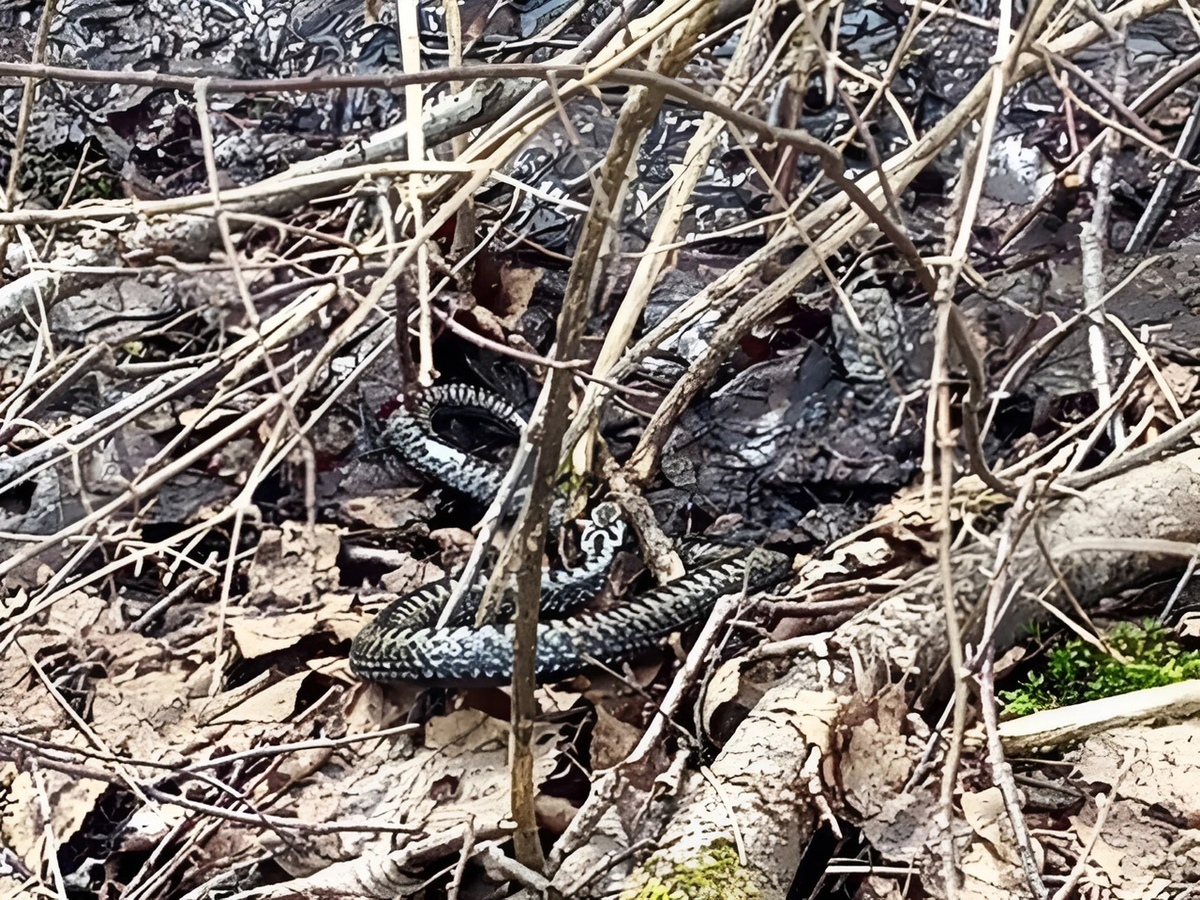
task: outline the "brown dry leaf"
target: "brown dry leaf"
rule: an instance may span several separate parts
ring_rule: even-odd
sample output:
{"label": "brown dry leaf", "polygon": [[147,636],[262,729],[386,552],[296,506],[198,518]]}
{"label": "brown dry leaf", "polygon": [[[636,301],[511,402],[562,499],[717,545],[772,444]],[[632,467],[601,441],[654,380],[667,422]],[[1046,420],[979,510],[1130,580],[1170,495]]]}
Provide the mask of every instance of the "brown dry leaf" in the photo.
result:
{"label": "brown dry leaf", "polygon": [[[187,694],[200,686],[191,681],[199,666],[186,657],[174,659],[161,642],[127,631],[108,631],[108,607],[83,594],[71,597],[52,613],[49,626],[63,626],[75,611],[86,625],[76,633],[69,651],[104,660],[107,677],[91,681],[90,726],[103,750],[135,758],[178,764],[190,742],[203,741],[194,722],[187,717],[190,701]],[[37,869],[42,837],[41,804],[28,771],[19,773],[10,765],[0,770],[0,780],[8,785],[0,812],[0,830],[6,843]],[[69,841],[95,812],[99,800],[112,788],[105,780],[42,771],[54,833],[60,841]],[[94,743],[64,717],[41,683],[30,675],[12,695],[28,699],[28,723],[42,719],[37,734],[63,750],[91,748]],[[116,774],[140,775],[140,771],[128,772],[109,763],[89,762],[90,766]],[[47,627],[41,635],[52,638],[54,629]]]}
{"label": "brown dry leaf", "polygon": [[237,410],[225,407],[215,407],[183,410],[178,414],[178,423],[186,429],[195,429],[201,427],[211,427],[226,423],[239,415]]}
{"label": "brown dry leaf", "polygon": [[829,553],[815,558],[804,558],[789,593],[793,597],[803,597],[808,589],[844,581],[849,576],[860,576],[869,572],[881,578],[898,577],[892,573],[905,565],[905,559],[898,554],[895,538],[887,538],[875,535],[838,546]]}
{"label": "brown dry leaf", "polygon": [[881,876],[871,875],[866,878],[857,896],[861,900],[903,900],[904,895],[895,879]]}
{"label": "brown dry leaf", "polygon": [[1005,810],[1002,793],[998,788],[993,787],[980,792],[964,792],[960,798],[964,819],[976,836],[987,842],[999,860],[1019,867],[1019,859],[1010,822]]}
{"label": "brown dry leaf", "polygon": [[884,722],[868,719],[855,729],[841,761],[841,776],[846,794],[846,800],[866,818],[877,816],[885,803],[900,791],[912,770],[913,763],[905,738]]}
{"label": "brown dry leaf", "polygon": [[428,521],[432,517],[434,504],[432,495],[418,500],[419,488],[390,488],[376,491],[370,495],[345,499],[340,506],[343,514],[353,522],[362,526],[387,530],[408,528],[416,523]]}
{"label": "brown dry leaf", "polygon": [[870,537],[839,547],[831,556],[831,562],[835,565],[840,565],[844,572],[857,572],[866,569],[877,569],[885,567],[891,563],[895,555],[894,545],[889,541],[879,537]]}
{"label": "brown dry leaf", "polygon": [[1109,729],[1086,740],[1077,750],[1076,766],[1081,777],[1094,784],[1112,784],[1125,759],[1132,755],[1137,761],[1120,783],[1120,797],[1141,801],[1148,806],[1157,804],[1182,820],[1196,816],[1200,810],[1200,722],[1189,720],[1181,723],[1161,727],[1135,726]]}
{"label": "brown dry leaf", "polygon": [[321,590],[332,590],[338,587],[339,571],[336,563],[340,544],[340,529],[334,525],[318,524],[312,527],[299,523],[287,522],[279,528],[264,529],[248,573],[250,587],[248,603],[259,607],[289,609],[317,600]]}
{"label": "brown dry leaf", "polygon": [[502,295],[505,300],[505,309],[496,309],[501,322],[510,330],[517,329],[533,295],[534,291],[544,274],[543,269],[507,263],[500,268],[500,281],[502,289]]}
{"label": "brown dry leaf", "polygon": [[[88,651],[83,638],[94,626],[105,608],[103,602],[89,594],[78,592],[67,596],[51,607],[47,624],[44,628],[28,629],[15,641],[8,644],[0,658],[0,687],[13,691],[12,696],[21,697],[33,685],[38,683],[31,661],[53,658],[71,658],[77,660],[86,658]],[[50,716],[57,722],[58,716]]]}
{"label": "brown dry leaf", "polygon": [[[407,734],[338,749],[327,764],[284,799],[275,811],[311,821],[366,820],[409,825],[418,830],[432,833],[473,820],[477,834],[497,833],[509,819],[508,724],[473,710],[461,710],[434,718],[426,725],[423,746],[414,745],[413,737]],[[276,838],[265,834],[260,840],[282,855],[281,862],[293,875],[306,874],[335,860],[385,852],[392,846],[393,835],[354,831],[323,836],[319,842],[307,842],[302,856],[280,844]],[[545,781],[557,766],[560,726],[541,726],[535,734],[534,783]],[[375,686],[365,689],[356,703],[361,706],[366,695],[382,696],[382,690]]]}
{"label": "brown dry leaf", "polygon": [[[1153,900],[1174,895],[1168,889],[1172,881],[1191,881],[1194,877],[1193,861],[1186,854],[1186,844],[1176,841],[1177,828],[1149,816],[1145,805],[1118,797],[1109,812],[1102,835],[1097,839],[1090,857],[1085,881],[1108,890],[1108,895],[1121,900]],[[1085,846],[1092,836],[1093,826],[1076,816],[1069,818],[1075,829],[1080,846]],[[1173,853],[1174,845],[1181,845],[1182,854]]]}
{"label": "brown dry leaf", "polygon": [[1025,896],[1028,890],[1020,867],[1000,858],[992,845],[984,841],[974,841],[960,857],[960,866],[963,882],[958,890],[958,897],[962,900],[996,900],[1002,898]]}
{"label": "brown dry leaf", "polygon": [[501,344],[506,343],[506,331],[503,319],[484,306],[477,305],[471,308],[469,314],[473,322],[473,328],[487,338]]}
{"label": "brown dry leaf", "polygon": [[799,568],[793,588],[790,592],[792,596],[802,596],[807,588],[821,584],[827,581],[841,581],[851,572],[845,565],[845,557],[833,558],[839,554],[835,554],[814,558],[810,557],[804,558]]}
{"label": "brown dry leaf", "polygon": [[1168,362],[1159,367],[1166,382],[1171,389],[1177,401],[1182,405],[1191,400],[1198,384],[1200,384],[1200,375],[1193,366],[1186,366],[1172,362]]}
{"label": "brown dry leaf", "polygon": [[[1002,794],[998,788],[989,788],[979,793],[965,792],[960,799],[964,818],[976,836],[962,858],[962,871],[964,878],[961,896],[973,898],[990,898],[1023,895],[1025,881],[1011,825],[1005,810]],[[1034,841],[1033,847],[1037,865],[1040,871],[1044,864],[1044,852],[1040,844]]]}
{"label": "brown dry leaf", "polygon": [[1193,872],[1200,871],[1200,829],[1190,829],[1181,832],[1180,837],[1168,848],[1171,856],[1184,862]]}
{"label": "brown dry leaf", "polygon": [[861,828],[870,845],[886,859],[900,866],[921,857],[935,836],[936,820],[929,812],[937,806],[938,799],[932,783],[922,786],[917,786],[912,791],[887,798],[881,802],[878,814],[864,821]]}
{"label": "brown dry leaf", "polygon": [[752,660],[734,658],[720,663],[706,684],[701,699],[701,722],[706,733],[719,743],[727,741],[736,729],[778,680],[788,663],[785,655]]}
{"label": "brown dry leaf", "polygon": [[108,610],[103,600],[84,592],[74,592],[64,597],[50,608],[46,625],[42,628],[28,629],[0,655],[0,691],[11,701],[8,711],[20,724],[21,730],[41,736],[64,728],[69,733],[72,727],[68,716],[50,696],[35,673],[31,661],[51,658],[82,660],[90,655],[90,642],[84,638],[98,630],[96,626]]}
{"label": "brown dry leaf", "polygon": [[[296,717],[297,698],[311,672],[301,672],[270,684],[267,677],[209,698],[206,689],[212,678],[210,661],[201,653],[179,656],[169,652],[162,642],[129,632],[116,635],[100,635],[92,642],[121,650],[110,664],[110,677],[95,682],[92,727],[106,748],[129,757],[180,766],[193,760],[266,747],[311,736],[307,726],[295,727],[288,722]],[[313,756],[284,756],[268,779],[251,779],[244,788],[244,807],[275,813],[274,793],[309,775],[321,762],[321,750]],[[84,779],[65,787],[52,798],[56,816],[60,809],[74,817],[55,832],[68,841],[85,816],[94,812],[99,792],[107,788],[104,782]],[[146,807],[136,828],[127,831],[116,850],[133,849],[154,841],[177,822],[181,811],[167,803],[160,809]],[[256,840],[248,830],[223,828],[206,848],[210,854],[216,846],[232,860],[259,849]],[[53,740],[66,746],[83,739],[73,731],[52,734]]]}
{"label": "brown dry leaf", "polygon": [[[1186,404],[1191,397],[1200,379],[1194,367],[1181,365],[1175,362],[1165,361],[1160,364],[1159,373],[1174,399],[1181,405]],[[1136,401],[1141,409],[1156,405],[1162,407],[1163,398],[1156,380],[1147,379],[1142,386]]]}
{"label": "brown dry leaf", "polygon": [[594,770],[611,768],[626,759],[641,738],[641,730],[620,720],[608,712],[603,706],[597,705],[595,711],[597,716],[591,746],[591,762]]}
{"label": "brown dry leaf", "polygon": [[300,673],[270,685],[265,678],[209,698],[208,689],[212,674],[208,655],[197,650],[183,656],[168,652],[161,642],[132,633],[112,636],[113,646],[121,647],[121,656],[113,661],[111,677],[97,682],[93,707],[93,729],[110,748],[137,758],[180,765],[189,756],[207,757],[216,741],[222,741],[223,751],[240,751],[291,738],[291,727],[285,723],[292,717],[298,685],[311,673]]}
{"label": "brown dry leaf", "polygon": [[37,869],[37,846],[43,835],[42,824],[37,813],[40,803],[30,773],[18,771],[14,764],[5,762],[0,768],[0,839],[5,847],[9,848],[31,868]]}
{"label": "brown dry leaf", "polygon": [[[7,764],[0,769],[0,782],[10,785],[0,801],[0,833],[3,843],[35,870],[39,869],[39,858],[43,852],[44,831],[43,804],[30,773],[16,771],[12,764]],[[42,778],[54,834],[61,837],[74,835],[94,808],[97,800],[109,787],[105,782],[81,778],[43,769]]]}
{"label": "brown dry leaf", "polygon": [[566,798],[543,794],[539,794],[535,800],[537,822],[540,828],[546,829],[559,836],[571,823],[579,811],[578,807]]}
{"label": "brown dry leaf", "polygon": [[[439,772],[424,766],[414,785],[426,789],[413,791],[410,796],[414,798],[423,795],[429,811],[425,820],[427,830],[437,832],[461,823],[467,814],[473,815],[478,827],[508,821],[510,806],[509,792],[510,778],[508,764],[509,724],[471,710],[463,710],[429,722],[425,734],[425,750],[438,761]],[[543,725],[534,732],[534,782],[539,783],[553,772],[558,755],[556,743],[561,728]]]}
{"label": "brown dry leaf", "polygon": [[419,560],[411,556],[406,556],[402,563],[381,577],[381,582],[385,590],[395,593],[404,593],[441,579],[446,575],[445,571],[437,565],[427,561]]}
{"label": "brown dry leaf", "polygon": [[272,790],[286,790],[298,785],[313,776],[329,763],[333,755],[332,749],[327,747],[313,747],[305,749],[293,751],[282,757],[273,769]]}
{"label": "brown dry leaf", "polygon": [[766,691],[765,687],[743,677],[741,660],[732,659],[719,664],[705,686],[702,698],[701,721],[707,734],[723,734],[725,727],[724,715],[728,709],[727,704],[737,703],[735,714],[744,715],[745,711],[752,708]]}
{"label": "brown dry leaf", "polygon": [[65,636],[84,637],[101,619],[109,605],[105,600],[89,592],[77,591],[66,596],[51,606],[47,616],[46,628]]}
{"label": "brown dry leaf", "polygon": [[451,570],[456,570],[465,564],[475,544],[475,538],[470,531],[459,528],[448,527],[431,531],[429,537],[438,544],[443,564]]}
{"label": "brown dry leaf", "polygon": [[996,660],[993,666],[994,677],[998,682],[1012,672],[1027,655],[1027,649],[1018,645],[1012,647]]}
{"label": "brown dry leaf", "polygon": [[[352,613],[348,611],[354,606],[354,595],[346,593],[328,593],[323,596],[323,606],[318,617],[318,621],[322,629],[333,633],[338,641],[351,640],[364,626],[365,620],[361,613]],[[346,663],[346,656],[341,656],[341,661]]]}
{"label": "brown dry leaf", "polygon": [[[934,527],[942,515],[935,503],[931,504],[922,485],[917,484],[901,489],[873,525],[875,532],[889,537],[893,542],[904,541],[917,545],[925,559],[935,559],[937,555],[936,534]],[[1008,501],[991,492],[976,475],[967,475],[955,481],[950,517],[955,521],[968,522],[979,516],[992,517],[996,507]]]}
{"label": "brown dry leaf", "polygon": [[909,746],[909,742],[903,731],[907,707],[902,686],[897,684],[886,690],[871,704],[873,715],[856,724],[840,761],[841,779],[846,800],[867,819],[877,816],[885,803],[899,794],[912,771],[918,750]]}
{"label": "brown dry leaf", "polygon": [[324,593],[320,608],[266,616],[262,610],[236,608],[228,611],[227,624],[243,657],[252,659],[291,648],[301,639],[324,630],[330,630],[340,639],[352,638],[364,624],[363,617],[350,614],[354,598],[349,593]]}
{"label": "brown dry leaf", "polygon": [[[921,750],[907,734],[912,728],[902,687],[897,685],[883,693],[858,713],[861,717],[869,708],[870,716],[854,724],[849,743],[840,761],[840,777],[845,801],[858,813],[865,838],[887,859],[900,862],[918,857],[926,843],[932,838],[935,822],[929,811],[935,801],[931,787],[920,785],[909,791],[903,790]],[[852,717],[848,708],[846,718]]]}
{"label": "brown dry leaf", "polygon": [[553,685],[546,685],[539,691],[539,707],[542,712],[565,712],[573,708],[579,700],[579,692],[574,690],[566,689],[561,690]]}
{"label": "brown dry leaf", "polygon": [[298,692],[303,681],[310,676],[308,672],[299,672],[258,690],[241,702],[227,709],[210,719],[208,725],[257,723],[277,723],[287,721],[295,711]]}
{"label": "brown dry leaf", "polygon": [[351,672],[347,655],[336,655],[331,657],[312,658],[304,661],[310,671],[317,673],[329,679],[355,685],[362,684]]}
{"label": "brown dry leaf", "polygon": [[[923,487],[918,484],[901,488],[893,497],[887,508],[886,517],[890,524],[892,518],[897,518],[909,527],[927,527],[939,520],[940,513],[936,503],[931,501]],[[971,476],[966,476],[955,484],[965,480]]]}
{"label": "brown dry leaf", "polygon": [[197,723],[194,704],[206,694],[211,677],[211,667],[198,652],[195,657],[174,658],[158,641],[130,633],[122,637],[123,655],[115,662],[120,668],[115,670],[112,677],[97,682],[92,709],[93,728],[111,749],[137,758],[172,763],[181,761],[180,754],[189,754],[208,747],[211,736],[202,733]]}

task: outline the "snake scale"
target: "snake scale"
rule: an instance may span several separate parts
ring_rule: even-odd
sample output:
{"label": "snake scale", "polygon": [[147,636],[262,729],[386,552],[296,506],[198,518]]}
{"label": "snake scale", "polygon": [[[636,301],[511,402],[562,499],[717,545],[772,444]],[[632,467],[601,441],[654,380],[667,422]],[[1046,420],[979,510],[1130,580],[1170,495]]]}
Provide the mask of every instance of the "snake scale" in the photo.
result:
{"label": "snake scale", "polygon": [[[543,618],[539,621],[536,668],[539,683],[565,679],[594,664],[613,666],[654,647],[664,636],[705,619],[719,598],[732,593],[763,588],[780,581],[791,564],[788,556],[767,549],[706,546],[697,554],[698,564],[687,575],[603,611],[585,611],[567,618]],[[482,592],[482,583],[468,593],[467,601],[445,629],[435,626],[452,588],[448,577],[392,600],[353,640],[349,664],[361,678],[376,681],[458,686],[501,684],[510,681],[513,664],[513,626],[506,622],[475,628],[471,626]],[[438,411],[485,414],[519,431],[526,422],[510,404],[490,393],[463,385],[446,385],[426,390],[411,412],[402,409],[390,416],[382,439],[416,469],[482,502],[491,501],[503,478],[505,468],[462,450],[439,438],[432,423]],[[543,616],[567,616],[599,592],[626,531],[615,504],[603,503],[596,508],[580,539],[587,560],[579,568],[543,573],[541,607]]]}

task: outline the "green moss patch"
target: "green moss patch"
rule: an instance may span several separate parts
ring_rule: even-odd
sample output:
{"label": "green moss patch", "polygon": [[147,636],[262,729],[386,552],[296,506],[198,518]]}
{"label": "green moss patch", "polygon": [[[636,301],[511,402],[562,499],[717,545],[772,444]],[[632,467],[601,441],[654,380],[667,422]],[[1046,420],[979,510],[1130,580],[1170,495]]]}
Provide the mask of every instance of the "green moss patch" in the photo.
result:
{"label": "green moss patch", "polygon": [[761,896],[750,873],[740,865],[736,849],[730,844],[716,842],[687,863],[671,863],[661,860],[649,864],[631,877],[631,886],[621,894],[621,900],[754,900]]}
{"label": "green moss patch", "polygon": [[1065,642],[1050,651],[1043,669],[1028,674],[1015,690],[998,692],[1008,717],[1016,717],[1039,711],[1107,697],[1142,689],[1162,686],[1200,677],[1200,652],[1183,651],[1171,632],[1151,619],[1141,625],[1125,624],[1116,626],[1104,639],[1110,653],[1078,639]]}

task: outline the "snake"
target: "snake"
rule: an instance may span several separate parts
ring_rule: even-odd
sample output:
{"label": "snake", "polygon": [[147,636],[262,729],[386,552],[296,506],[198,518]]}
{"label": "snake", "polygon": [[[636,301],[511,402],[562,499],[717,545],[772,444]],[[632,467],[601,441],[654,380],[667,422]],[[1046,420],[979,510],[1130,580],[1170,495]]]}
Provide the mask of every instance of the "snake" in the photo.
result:
{"label": "snake", "polygon": [[[614,667],[655,648],[665,636],[705,620],[719,599],[731,594],[760,590],[779,582],[790,569],[790,556],[764,548],[698,544],[691,552],[692,569],[681,577],[600,611],[580,608],[602,590],[615,555],[624,541],[626,528],[616,503],[599,503],[584,526],[579,542],[586,558],[578,567],[543,572],[535,667],[539,684],[568,679],[593,666]],[[505,684],[512,679],[514,627],[503,608],[497,622],[474,628],[473,620],[483,593],[483,581],[473,584],[459,610],[443,628],[436,625],[452,592],[452,579],[444,578],[393,599],[354,638],[350,653],[350,668],[365,681],[459,687]],[[459,383],[426,388],[410,409],[402,408],[391,415],[382,431],[382,441],[415,469],[476,500],[488,503],[500,488],[506,468],[441,439],[433,425],[438,412],[484,414],[520,432],[526,421],[511,404],[491,392]]]}

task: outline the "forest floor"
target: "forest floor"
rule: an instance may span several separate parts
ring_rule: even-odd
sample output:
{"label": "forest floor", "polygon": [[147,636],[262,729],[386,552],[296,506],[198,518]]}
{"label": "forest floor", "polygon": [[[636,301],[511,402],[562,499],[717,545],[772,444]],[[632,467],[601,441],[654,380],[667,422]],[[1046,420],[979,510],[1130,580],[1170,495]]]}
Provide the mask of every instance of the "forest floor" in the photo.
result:
{"label": "forest floor", "polygon": [[[72,0],[0,9],[0,120],[6,180],[0,230],[0,897],[104,898],[361,897],[1200,898],[1200,732],[1194,568],[1200,545],[1200,223],[1195,186],[1200,27],[1193,9],[1161,0],[1036,3],[1008,30],[1009,4],[702,2],[460,4],[448,19],[442,4],[118,2],[109,9]],[[430,481],[386,444],[388,417],[431,384],[459,382],[500,394],[535,423],[522,437],[473,421],[436,421],[448,443],[499,461],[526,436],[576,518],[602,498],[618,501],[638,535],[618,558],[601,605],[678,575],[686,536],[788,552],[793,571],[765,596],[735,597],[654,654],[539,688],[450,687],[364,683],[346,661],[352,639],[388,601],[461,569],[479,539],[517,554],[533,516],[479,537],[484,507]],[[573,555],[570,523],[545,546],[555,564]],[[1034,696],[1053,707],[1019,719],[1011,711]]]}

